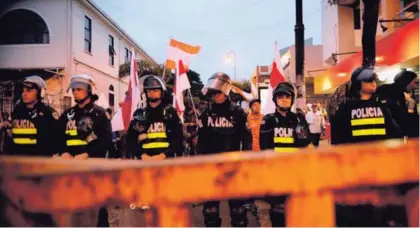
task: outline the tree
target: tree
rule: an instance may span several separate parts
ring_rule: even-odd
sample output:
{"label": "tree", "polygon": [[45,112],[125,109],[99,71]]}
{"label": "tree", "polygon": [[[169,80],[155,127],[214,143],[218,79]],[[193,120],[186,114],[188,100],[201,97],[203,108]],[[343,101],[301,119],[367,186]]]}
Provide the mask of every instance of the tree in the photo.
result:
{"label": "tree", "polygon": [[[147,74],[153,74],[158,76],[162,76],[162,74],[164,67],[162,64],[158,65],[154,64],[151,62],[147,60],[139,60],[141,61],[136,61],[138,68],[138,73],[139,77],[140,77]],[[131,69],[130,63],[125,63],[119,66],[119,77],[122,78],[128,76],[130,73],[130,67]],[[165,78],[169,78],[171,77],[171,73],[170,69],[166,69],[165,72]]]}

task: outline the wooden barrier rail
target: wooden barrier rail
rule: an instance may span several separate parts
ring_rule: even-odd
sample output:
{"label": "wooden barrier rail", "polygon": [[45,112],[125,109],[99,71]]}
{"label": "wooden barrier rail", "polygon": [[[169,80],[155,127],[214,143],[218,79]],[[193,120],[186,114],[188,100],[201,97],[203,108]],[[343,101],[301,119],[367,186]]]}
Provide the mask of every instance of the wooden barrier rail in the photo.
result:
{"label": "wooden barrier rail", "polygon": [[[354,204],[369,203],[376,205],[391,204],[406,205],[410,225],[418,225],[418,188],[410,191],[404,196],[390,186],[406,183],[419,183],[419,139],[405,142],[392,140],[365,144],[349,145],[316,149],[307,148],[293,154],[277,154],[270,151],[258,153],[235,152],[216,155],[171,159],[153,162],[146,162],[131,160],[117,160],[89,159],[85,161],[64,160],[50,158],[0,157],[1,192],[13,206],[27,212],[45,212],[53,214],[57,218],[64,213],[98,207],[107,204],[147,204],[155,208],[156,213],[149,218],[150,225],[167,226],[191,226],[186,204],[218,199],[226,199],[238,197],[246,198],[267,195],[289,195],[285,210],[288,226],[335,226],[334,203]],[[62,221],[57,221],[57,225],[69,225]],[[18,220],[11,223],[19,224]]]}

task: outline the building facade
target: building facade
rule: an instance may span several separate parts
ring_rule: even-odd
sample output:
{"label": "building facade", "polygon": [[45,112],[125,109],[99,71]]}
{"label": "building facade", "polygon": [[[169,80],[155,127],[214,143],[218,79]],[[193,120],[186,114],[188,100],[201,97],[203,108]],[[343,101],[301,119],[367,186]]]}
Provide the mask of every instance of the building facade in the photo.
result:
{"label": "building facade", "polygon": [[[322,45],[314,45],[312,40],[314,39],[310,38],[305,41],[305,46],[304,73],[306,93],[306,103],[312,103],[316,102],[325,103],[328,98],[325,94],[314,94],[314,78],[322,72],[326,70],[322,61]],[[281,62],[283,70],[284,75],[287,81],[294,83],[296,82],[295,74],[296,66],[296,57],[295,46],[293,45],[284,48],[280,50]],[[263,97],[272,95],[266,94],[269,82],[271,70],[271,65],[269,66],[256,66],[256,67],[251,77],[251,81],[258,80],[258,95],[265,100]]]}
{"label": "building facade", "polygon": [[[351,73],[354,69],[362,64],[362,47],[361,43],[362,37],[363,22],[362,17],[364,8],[363,1],[357,0],[341,0],[336,4],[331,4],[329,0],[322,0],[322,26],[323,34],[322,59],[326,70],[316,77],[314,83],[314,90],[315,94],[331,94],[340,86],[349,81]],[[384,1],[380,1],[379,10],[379,17],[376,36],[376,70],[382,83],[392,83],[395,75],[402,69],[408,69],[418,72],[419,66],[419,36],[418,25],[419,21],[418,16],[419,8],[418,1],[412,0],[388,0]]]}
{"label": "building facade", "polygon": [[70,77],[75,74],[87,74],[93,76],[96,82],[96,90],[102,101],[101,105],[105,107],[118,107],[119,102],[123,100],[128,87],[128,77],[119,76],[119,66],[130,61],[133,49],[136,54],[136,59],[149,61],[157,65],[156,61],[152,58],[120,27],[96,5],[91,0],[64,0],[56,1],[34,0],[5,1],[0,9],[0,30],[8,35],[0,37],[0,112],[11,112],[14,103],[19,96],[18,81],[25,77],[36,74],[44,78],[47,83],[47,102],[60,112],[72,105],[71,91],[67,91]]}

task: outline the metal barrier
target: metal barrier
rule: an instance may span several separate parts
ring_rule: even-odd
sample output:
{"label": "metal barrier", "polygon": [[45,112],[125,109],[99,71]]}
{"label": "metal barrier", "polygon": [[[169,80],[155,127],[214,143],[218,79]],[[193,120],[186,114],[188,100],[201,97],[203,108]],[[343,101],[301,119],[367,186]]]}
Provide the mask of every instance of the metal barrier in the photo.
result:
{"label": "metal barrier", "polygon": [[[335,226],[334,203],[353,204],[370,203],[374,205],[397,204],[406,206],[410,226],[418,226],[418,188],[409,190],[407,194],[401,195],[393,186],[405,183],[419,183],[419,140],[413,140],[405,143],[401,141],[386,141],[373,143],[321,148],[317,150],[309,148],[293,154],[278,154],[271,152],[251,153],[235,152],[218,155],[171,159],[153,162],[122,160],[89,159],[85,161],[20,157],[0,157],[1,192],[12,206],[27,212],[45,212],[53,214],[58,225],[70,225],[59,219],[61,214],[97,207],[107,204],[147,204],[154,208],[148,218],[149,226],[189,226],[191,222],[187,204],[217,199],[271,195],[290,195],[285,207],[287,226]],[[14,225],[19,224],[19,216],[9,218]]]}

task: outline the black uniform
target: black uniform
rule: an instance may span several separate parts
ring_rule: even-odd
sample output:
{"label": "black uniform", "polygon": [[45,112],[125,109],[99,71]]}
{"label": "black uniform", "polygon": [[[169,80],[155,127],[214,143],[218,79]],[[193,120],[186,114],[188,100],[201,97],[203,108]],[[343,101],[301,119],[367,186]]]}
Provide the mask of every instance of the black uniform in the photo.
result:
{"label": "black uniform", "polygon": [[[306,147],[310,142],[308,125],[305,119],[296,115],[297,114],[288,111],[285,117],[276,111],[275,113],[266,115],[261,123],[260,132],[260,144],[261,150],[271,149],[278,153],[291,153],[296,152],[299,148]],[[286,198],[285,196],[271,196],[266,198],[266,201],[271,204],[270,213],[270,218],[273,227],[285,226],[285,216],[282,207],[285,202]]]}
{"label": "black uniform", "polygon": [[[394,138],[402,138],[402,131],[393,118],[386,104],[378,102],[374,95],[368,100],[360,100],[360,92],[362,88],[362,83],[372,83],[376,80],[377,76],[372,68],[367,68],[359,67],[354,70],[351,77],[351,84],[347,98],[339,106],[334,116],[330,119],[331,125],[331,144],[356,143]],[[386,222],[381,218],[385,214],[379,209],[375,208],[371,205],[348,206],[342,205],[336,205],[336,220],[337,226],[387,226]]]}
{"label": "black uniform", "polygon": [[65,111],[60,118],[60,126],[62,138],[62,147],[61,152],[68,152],[73,156],[88,152],[89,157],[105,158],[106,152],[112,142],[112,134],[110,121],[106,116],[105,111],[103,108],[92,103],[90,103],[81,108],[77,105]]}
{"label": "black uniform", "polygon": [[403,71],[395,76],[395,82],[392,84],[387,84],[379,86],[377,90],[377,96],[381,103],[386,103],[389,108],[392,115],[395,120],[402,130],[404,135],[408,137],[419,138],[419,115],[416,108],[414,113],[408,113],[404,92],[408,92],[406,87],[409,83],[417,78],[417,76],[414,72],[408,71]]}
{"label": "black uniform", "polygon": [[59,115],[54,109],[40,102],[38,102],[33,109],[28,109],[24,103],[17,105],[12,114],[12,138],[7,151],[8,154],[31,156],[51,156],[55,153],[57,153],[57,124]]}
{"label": "black uniform", "polygon": [[388,108],[384,104],[377,102],[375,98],[368,100],[349,100],[340,105],[335,116],[331,121],[332,132],[331,137],[331,144],[355,143],[378,140],[382,140],[394,138],[402,138],[402,132],[401,130],[394,120]]}
{"label": "black uniform", "polygon": [[[250,133],[246,127],[246,114],[241,108],[233,104],[227,99],[223,104],[218,104],[210,103],[208,107],[204,109],[199,118],[199,122],[197,150],[197,154],[213,154],[231,151],[247,150],[251,150],[252,146],[252,138]],[[246,226],[248,222],[244,205],[246,201],[242,200],[229,200],[228,202],[230,207],[231,223],[232,226]],[[221,220],[219,216],[219,201],[204,202],[203,211],[204,221],[207,226],[221,226]]]}
{"label": "black uniform", "polygon": [[127,151],[133,156],[137,158],[141,158],[141,155],[145,153],[150,156],[159,155],[157,154],[164,153],[168,157],[173,157],[182,154],[184,149],[182,144],[183,138],[182,124],[174,108],[172,107],[161,104],[155,108],[148,106],[143,109],[137,109],[134,113],[134,117],[130,124],[127,134]]}

